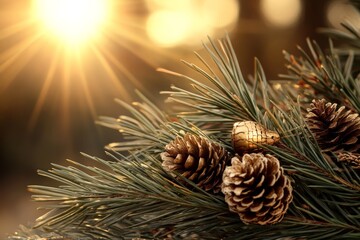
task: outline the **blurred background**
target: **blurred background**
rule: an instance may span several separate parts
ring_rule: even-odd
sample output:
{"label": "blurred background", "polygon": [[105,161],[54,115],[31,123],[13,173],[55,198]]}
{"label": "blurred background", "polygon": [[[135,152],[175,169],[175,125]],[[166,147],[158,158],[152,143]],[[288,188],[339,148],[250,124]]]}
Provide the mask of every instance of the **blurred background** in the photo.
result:
{"label": "blurred background", "polygon": [[278,73],[285,73],[282,49],[298,55],[297,45],[306,48],[306,38],[310,37],[326,47],[327,37],[316,32],[319,27],[339,27],[342,20],[349,19],[358,24],[360,19],[356,10],[344,0],[325,1],[275,0],[240,1],[234,0],[66,0],[0,0],[0,197],[0,240],[8,233],[14,232],[19,224],[26,224],[34,220],[39,214],[36,209],[38,205],[31,200],[26,186],[30,184],[48,184],[47,179],[37,176],[37,169],[51,169],[51,163],[66,164],[65,160],[70,159],[82,162],[87,161],[79,152],[105,158],[104,145],[121,140],[120,133],[94,124],[99,115],[116,117],[126,112],[113,101],[117,98],[131,102],[137,99],[133,90],[139,89],[162,108],[166,108],[164,97],[157,93],[162,90],[167,90],[171,84],[184,85],[180,80],[155,71],[159,67],[191,75],[195,75],[181,63],[180,59],[198,63],[192,51],[203,53],[202,44],[207,42],[207,36],[216,39],[229,34],[244,74],[252,74],[254,57],[261,61],[268,79],[278,80]]}

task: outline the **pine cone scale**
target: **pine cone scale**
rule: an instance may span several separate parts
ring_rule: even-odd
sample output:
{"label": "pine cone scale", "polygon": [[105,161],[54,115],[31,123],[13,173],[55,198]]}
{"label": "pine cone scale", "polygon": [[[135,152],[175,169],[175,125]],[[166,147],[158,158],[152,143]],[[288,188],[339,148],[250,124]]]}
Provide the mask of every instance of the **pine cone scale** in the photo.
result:
{"label": "pine cone scale", "polygon": [[[193,174],[189,171],[185,171],[187,172],[184,172],[181,174],[184,178],[188,178]],[[175,170],[181,169],[179,168]]]}
{"label": "pine cone scale", "polygon": [[194,168],[195,162],[194,157],[192,155],[188,155],[185,161],[184,167],[186,168],[184,169],[190,169]]}
{"label": "pine cone scale", "polygon": [[349,139],[345,142],[344,143],[344,144],[349,145],[355,144],[358,140],[358,138],[357,137],[353,137]]}
{"label": "pine cone scale", "polygon": [[360,169],[360,154],[353,153],[349,152],[339,152],[337,155],[338,161],[343,162],[349,164],[355,169]]}
{"label": "pine cone scale", "polygon": [[177,164],[182,164],[184,162],[184,158],[182,154],[177,154],[175,160],[174,158],[174,163]]}
{"label": "pine cone scale", "polygon": [[195,171],[197,172],[201,171],[204,167],[206,163],[206,160],[202,157],[200,157],[198,163],[197,167]]}
{"label": "pine cone scale", "polygon": [[255,194],[251,197],[254,199],[262,198],[263,197],[265,193],[265,189],[263,189],[257,194]]}
{"label": "pine cone scale", "polygon": [[252,204],[251,208],[250,206],[250,211],[256,213],[262,209],[263,208],[263,204],[264,203],[260,202],[256,204]]}
{"label": "pine cone scale", "polygon": [[265,180],[265,176],[263,175],[261,175],[261,177],[259,181],[258,182],[255,187],[259,187],[263,185]]}

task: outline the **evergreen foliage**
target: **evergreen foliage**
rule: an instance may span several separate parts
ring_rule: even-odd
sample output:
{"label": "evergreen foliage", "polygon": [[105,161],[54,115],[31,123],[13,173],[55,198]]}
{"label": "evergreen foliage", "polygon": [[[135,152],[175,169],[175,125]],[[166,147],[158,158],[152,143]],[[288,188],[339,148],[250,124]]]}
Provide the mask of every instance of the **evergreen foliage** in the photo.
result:
{"label": "evergreen foliage", "polygon": [[[307,98],[311,101],[314,95],[301,93],[296,100],[290,95],[287,86],[275,91],[268,82],[259,61],[255,59],[255,70],[252,83],[247,82],[242,74],[229,38],[225,37],[217,43],[209,39],[209,45],[204,45],[212,62],[205,61],[203,57],[197,54],[205,67],[183,62],[200,75],[201,80],[163,69],[159,70],[187,80],[193,90],[173,86],[162,94],[168,95],[173,104],[181,105],[186,112],[163,112],[139,92],[140,102],[132,104],[117,100],[120,106],[130,111],[131,115],[117,118],[101,117],[97,123],[118,130],[122,134],[124,141],[107,145],[107,151],[110,161],[83,154],[90,162],[86,165],[69,160],[70,166],[53,165],[50,171],[39,171],[40,175],[54,180],[58,183],[56,187],[35,185],[29,186],[35,201],[43,202],[46,213],[37,219],[33,229],[23,227],[11,239],[155,239],[289,239],[360,239],[360,172],[347,164],[334,162],[335,154],[323,152],[306,123],[303,108]],[[215,141],[234,154],[231,144],[231,133],[234,122],[246,120],[254,121],[281,135],[281,143],[273,146],[265,145],[261,146],[266,152],[278,157],[287,175],[291,177],[294,199],[282,222],[270,226],[248,225],[241,222],[238,215],[230,212],[222,194],[214,194],[205,191],[180,175],[174,176],[163,169],[160,154],[169,142],[188,133],[199,135]],[[315,43],[309,41],[310,55],[303,50],[301,59],[285,52],[285,58],[289,63],[290,73],[282,77],[292,81],[304,80],[309,86],[309,93],[316,91],[328,100],[350,107],[355,112],[360,113],[360,83],[358,78],[352,76],[354,55],[350,52],[344,65],[330,43],[330,52],[326,53]]]}

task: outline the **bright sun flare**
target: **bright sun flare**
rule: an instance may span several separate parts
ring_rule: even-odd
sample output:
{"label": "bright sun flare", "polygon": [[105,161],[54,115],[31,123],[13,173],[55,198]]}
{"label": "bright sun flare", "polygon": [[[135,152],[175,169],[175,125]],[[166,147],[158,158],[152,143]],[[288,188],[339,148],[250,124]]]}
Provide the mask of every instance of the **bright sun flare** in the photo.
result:
{"label": "bright sun flare", "polygon": [[48,31],[60,38],[63,41],[69,44],[76,44],[81,43],[95,37],[99,34],[108,14],[109,5],[107,0],[35,0],[35,16],[41,21]]}

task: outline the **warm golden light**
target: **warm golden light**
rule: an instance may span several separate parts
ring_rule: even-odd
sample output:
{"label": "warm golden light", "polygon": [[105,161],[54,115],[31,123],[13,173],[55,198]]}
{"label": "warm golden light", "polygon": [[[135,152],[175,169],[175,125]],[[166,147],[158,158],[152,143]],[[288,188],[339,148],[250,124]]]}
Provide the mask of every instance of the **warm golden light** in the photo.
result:
{"label": "warm golden light", "polygon": [[267,22],[274,26],[279,27],[287,27],[292,25],[296,23],[300,17],[302,9],[302,5],[300,0],[262,0],[260,3],[261,10]]}
{"label": "warm golden light", "polygon": [[240,3],[236,0],[224,0],[220,1],[216,0],[201,0],[197,1],[185,0],[175,0],[171,1],[165,0],[148,0],[147,2],[150,13],[148,18],[146,27],[149,37],[153,42],[162,47],[174,47],[180,45],[196,45],[202,43],[198,39],[203,39],[208,36],[212,36],[219,31],[222,35],[225,31],[229,31],[236,22],[238,18],[240,10]]}
{"label": "warm golden light", "polygon": [[[153,41],[162,46],[166,47],[170,47],[175,46],[183,42],[187,38],[188,31],[191,27],[191,16],[187,12],[173,11],[167,11],[163,10],[161,11],[157,11],[150,16],[147,22],[147,28],[149,36]],[[173,28],[176,26],[176,29]]]}
{"label": "warm golden light", "polygon": [[203,2],[202,13],[202,15],[210,26],[214,28],[221,28],[226,27],[236,22],[239,14],[240,8],[240,4],[238,1],[234,0],[224,0],[220,1],[216,0],[207,0]]}
{"label": "warm golden light", "polygon": [[42,22],[46,29],[61,39],[61,40],[71,44],[83,42],[85,40],[96,37],[101,30],[101,27],[105,21],[108,13],[109,0],[35,0],[34,10],[37,18]]}

